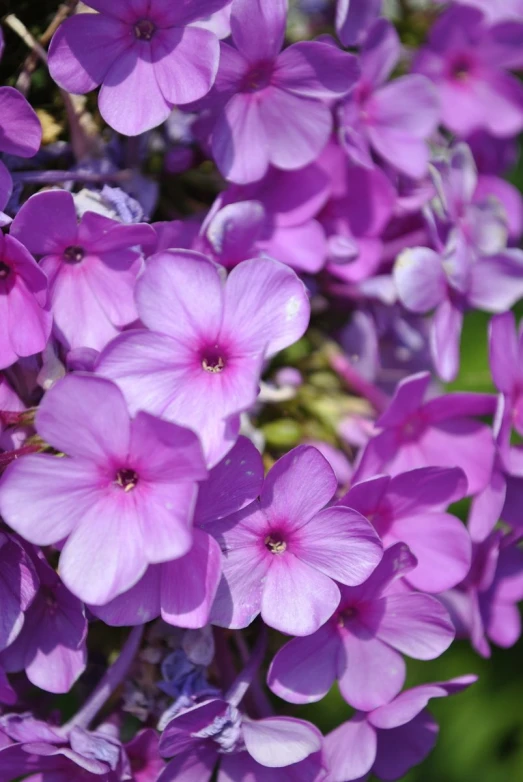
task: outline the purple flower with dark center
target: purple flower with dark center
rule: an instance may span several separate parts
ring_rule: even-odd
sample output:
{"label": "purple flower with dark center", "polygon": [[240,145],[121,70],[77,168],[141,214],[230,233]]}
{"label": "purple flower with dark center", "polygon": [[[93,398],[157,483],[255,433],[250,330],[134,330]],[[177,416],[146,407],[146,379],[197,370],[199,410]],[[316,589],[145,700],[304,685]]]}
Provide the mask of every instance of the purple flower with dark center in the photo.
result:
{"label": "purple flower with dark center", "polygon": [[231,27],[233,46],[222,42],[220,65],[215,85],[206,102],[218,114],[212,132],[212,152],[220,171],[227,179],[240,184],[256,181],[264,176],[270,164],[283,170],[298,169],[313,162],[327,142],[333,126],[331,111],[326,101],[336,99],[346,94],[356,81],[359,71],[356,58],[327,43],[305,41],[292,45],[280,54],[285,34],[287,0],[235,0],[232,4]]}
{"label": "purple flower with dark center", "polygon": [[329,782],[362,782],[370,772],[382,780],[399,780],[413,767],[425,759],[436,743],[439,727],[429,712],[425,709],[430,699],[456,694],[466,689],[477,680],[477,676],[467,675],[445,682],[422,685],[403,692],[389,703],[367,713],[357,712],[351,720],[344,723],[325,737],[324,751],[329,773]]}
{"label": "purple flower with dark center", "polygon": [[50,299],[56,337],[69,349],[88,348],[100,350],[127,325],[137,319],[134,291],[137,276],[142,269],[143,259],[137,248],[155,239],[153,229],[146,224],[124,225],[92,212],[85,213],[78,224],[73,196],[66,191],[51,191],[34,195],[21,208],[12,224],[11,234],[35,255],[43,257],[40,265],[49,279]]}
{"label": "purple flower with dark center", "polygon": [[[0,734],[2,741],[0,752],[0,780],[7,782],[22,775],[31,774],[30,780],[43,779],[55,782],[85,782],[89,781],[112,782],[134,779],[138,782],[156,782],[153,772],[158,773],[163,766],[160,757],[153,758],[156,735],[150,730],[135,736],[134,765],[129,760],[113,726],[108,723],[102,724],[94,731],[88,731],[89,725],[125,676],[140,644],[143,630],[136,628],[129,635],[118,658],[106,672],[86,703],[65,725],[60,726],[35,719],[31,714],[4,714],[0,719]],[[141,766],[145,773],[141,776],[131,777],[131,771]]]}
{"label": "purple flower with dark center", "polygon": [[521,635],[521,619],[517,603],[523,599],[523,553],[517,544],[513,542],[511,537],[498,530],[490,534],[484,541],[474,544],[472,565],[467,576],[459,586],[442,594],[440,598],[449,611],[456,628],[457,636],[461,638],[469,638],[475,650],[484,657],[490,657],[491,652],[489,640],[498,646],[507,648],[515,644]]}
{"label": "purple flower with dark center", "polygon": [[358,483],[337,503],[358,511],[372,523],[386,547],[403,542],[407,544],[417,560],[417,566],[404,577],[414,588],[425,592],[436,593],[454,586],[462,580],[468,572],[471,561],[471,541],[466,528],[460,520],[445,511],[448,505],[464,497],[467,493],[467,483],[462,469],[427,467],[409,471],[395,476],[378,476]]}
{"label": "purple flower with dark center", "polygon": [[199,704],[177,716],[168,724],[160,740],[160,751],[163,757],[174,757],[157,782],[174,782],[179,779],[185,779],[189,782],[209,782],[216,763],[220,760],[218,782],[240,782],[247,779],[281,782],[313,782],[322,778],[322,765],[319,753],[323,740],[317,728],[304,721],[288,717],[271,717],[260,720],[252,720],[242,714],[236,706],[225,700],[215,699]]}
{"label": "purple flower with dark center", "polygon": [[122,626],[141,624],[160,616],[168,623],[179,627],[198,628],[207,624],[222,572],[222,558],[219,545],[206,530],[209,524],[240,509],[255,499],[263,482],[263,467],[261,456],[249,440],[241,436],[228,455],[209,473],[209,478],[200,484],[194,515],[193,544],[190,550],[183,556],[172,561],[149,566],[142,578],[129,590],[102,606],[90,606],[94,614],[110,625]]}
{"label": "purple flower with dark center", "polygon": [[365,40],[360,57],[362,74],[359,82],[344,101],[339,113],[341,143],[352,160],[359,165],[373,167],[371,149],[394,168],[412,178],[420,178],[427,173],[430,154],[427,141],[437,128],[440,112],[437,92],[426,78],[416,74],[404,76],[384,84],[399,61],[401,52],[399,37],[391,23],[382,18],[373,24]]}
{"label": "purple flower with dark center", "polygon": [[340,590],[335,581],[352,586],[360,584],[368,577],[381,559],[382,549],[378,538],[370,524],[357,512],[341,507],[325,507],[337,491],[337,479],[331,467],[316,448],[301,445],[282,457],[269,471],[258,499],[243,510],[208,527],[217,538],[224,554],[223,575],[211,614],[211,621],[221,626],[238,628],[248,626],[260,612],[265,623],[285,633],[296,635],[307,635],[315,631],[331,617],[340,602]]}
{"label": "purple flower with dark center", "polygon": [[414,70],[432,80],[437,88],[440,99],[443,124],[462,139],[478,129],[486,130],[494,136],[506,137],[516,135],[523,127],[523,87],[506,69],[522,66],[523,25],[509,22],[488,26],[482,13],[478,9],[460,5],[456,5],[443,14],[430,31],[428,43],[418,53],[414,62]]}
{"label": "purple flower with dark center", "polygon": [[398,694],[404,684],[406,669],[402,653],[417,659],[432,659],[441,655],[454,639],[454,628],[447,613],[436,598],[418,593],[393,591],[394,582],[416,568],[416,560],[405,544],[397,543],[386,551],[380,564],[362,585],[354,587],[340,586],[341,601],[333,617],[316,632],[305,638],[295,638],[279,650],[269,669],[268,682],[270,689],[284,699],[294,703],[306,703],[318,701],[327,694],[334,681],[338,680],[341,693],[352,707],[368,711],[388,702]]}
{"label": "purple flower with dark center", "polygon": [[194,27],[189,24],[225,6],[229,0],[196,0],[172,3],[168,0],[89,0],[87,4],[100,14],[78,14],[68,19],[59,27],[52,40],[49,52],[50,74],[63,89],[76,94],[87,93],[102,84],[98,100],[100,112],[108,124],[119,132],[133,137],[162,123],[175,105],[186,104],[199,99],[208,93],[215,79],[219,60],[219,40],[210,31]]}
{"label": "purple flower with dark center", "polygon": [[[37,115],[28,102],[19,91],[11,87],[0,87],[0,152],[24,158],[34,157],[40,147],[42,136],[42,129]],[[11,195],[12,189],[12,183],[11,176],[4,163],[0,161],[0,226],[8,223],[11,219],[2,213]]]}
{"label": "purple flower with dark center", "polygon": [[201,439],[209,466],[215,465],[232,447],[240,430],[238,414],[254,405],[263,361],[299,339],[308,325],[310,307],[305,286],[290,268],[269,259],[255,259],[244,262],[234,268],[225,281],[219,269],[204,256],[197,253],[182,250],[175,252],[161,252],[149,259],[146,270],[137,282],[136,299],[140,319],[151,331],[134,331],[121,334],[102,353],[97,372],[115,381],[123,391],[132,412],[143,410],[192,428]]}
{"label": "purple flower with dark center", "polygon": [[39,582],[38,591],[30,606],[26,609],[24,626],[17,637],[0,655],[0,664],[8,672],[25,671],[30,681],[42,689],[55,693],[68,692],[85,668],[87,655],[86,649],[87,621],[82,603],[67,590],[56,573],[47,563],[42,553],[32,550],[31,557]]}
{"label": "purple flower with dark center", "polygon": [[37,545],[48,545],[66,541],[60,557],[60,574],[67,587],[78,597],[88,603],[103,604],[130,588],[140,579],[149,564],[171,560],[184,555],[192,546],[191,524],[198,482],[206,477],[206,472],[198,439],[191,431],[140,411],[132,420],[121,392],[114,384],[102,378],[77,374],[64,377],[44,396],[36,416],[36,429],[42,438],[70,458],[33,454],[10,464],[0,481],[0,512],[7,523],[27,540]]}
{"label": "purple flower with dark center", "polygon": [[48,284],[46,275],[38,266],[28,251],[20,242],[13,238],[0,233],[0,322],[3,326],[0,330],[0,368],[6,368],[15,363],[19,357],[31,356],[42,351],[45,347],[50,335],[52,326],[52,317],[49,306]]}
{"label": "purple flower with dark center", "polygon": [[482,490],[490,479],[495,450],[493,436],[488,426],[476,420],[473,416],[493,415],[497,401],[493,395],[455,392],[424,401],[431,378],[430,373],[418,373],[401,381],[387,409],[375,423],[382,430],[369,441],[362,455],[354,480],[358,482],[365,478],[371,478],[382,471],[394,476],[423,466],[458,467],[465,473],[468,484],[468,493],[472,495]]}
{"label": "purple flower with dark center", "polygon": [[2,606],[0,618],[0,650],[4,649],[14,642],[22,630],[25,620],[25,613],[29,608],[37,593],[39,581],[30,557],[17,539],[2,532],[0,536],[0,605]]}

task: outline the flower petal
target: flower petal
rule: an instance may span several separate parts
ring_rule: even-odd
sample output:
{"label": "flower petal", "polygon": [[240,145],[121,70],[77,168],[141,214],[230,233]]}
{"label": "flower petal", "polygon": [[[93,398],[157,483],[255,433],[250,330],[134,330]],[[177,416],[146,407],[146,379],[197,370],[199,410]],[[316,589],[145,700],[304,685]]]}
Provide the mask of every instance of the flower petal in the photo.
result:
{"label": "flower petal", "polygon": [[261,765],[272,768],[279,768],[289,766],[302,761],[311,754],[321,749],[322,738],[318,729],[310,723],[289,717],[270,717],[260,720],[245,719],[242,723],[242,733],[248,753]]}

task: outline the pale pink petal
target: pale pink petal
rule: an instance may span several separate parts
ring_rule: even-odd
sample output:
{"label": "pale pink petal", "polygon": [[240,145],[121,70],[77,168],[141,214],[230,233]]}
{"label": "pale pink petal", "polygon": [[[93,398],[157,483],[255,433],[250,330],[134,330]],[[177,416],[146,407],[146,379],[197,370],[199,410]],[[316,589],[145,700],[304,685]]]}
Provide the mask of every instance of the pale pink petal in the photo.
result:
{"label": "pale pink petal", "polygon": [[376,732],[372,726],[368,724],[363,715],[358,715],[357,717],[344,723],[326,736],[324,742],[324,752],[333,782],[346,782],[350,780],[364,780],[372,767],[376,756],[377,740]]}
{"label": "pale pink petal", "polygon": [[290,552],[286,552],[282,555],[274,554],[263,587],[261,614],[265,623],[281,632],[291,635],[306,636],[314,632],[332,616],[340,601],[340,591],[334,581],[317,570],[302,562]]}
{"label": "pale pink petal", "polygon": [[65,377],[48,391],[41,402],[36,417],[36,428],[40,435],[51,445],[70,456],[79,457],[103,466],[126,459],[129,447],[130,427],[129,414],[122,394],[115,384],[103,378],[77,374]]}
{"label": "pale pink petal", "polygon": [[318,729],[310,723],[289,717],[269,717],[262,720],[243,719],[242,732],[247,750],[251,756],[261,765],[272,768],[286,767],[303,760],[311,754],[320,750],[322,743],[322,736]]}
{"label": "pale pink petal", "polygon": [[112,65],[128,50],[132,47],[133,39],[129,26],[118,19],[103,15],[79,14],[68,19],[60,25],[52,39],[49,51],[49,67],[52,78],[64,89],[73,93],[87,93],[101,84]]}
{"label": "pale pink petal", "polygon": [[218,40],[214,34],[209,31],[193,27],[173,28],[158,31],[151,41],[152,59],[158,86],[166,101],[178,105],[198,100],[208,93],[215,79],[218,68],[220,49]]}
{"label": "pale pink petal", "polygon": [[332,498],[337,488],[337,479],[328,462],[318,450],[311,446],[298,446],[276,462],[269,472],[265,480],[260,497],[262,506],[274,521],[285,520],[286,524],[298,528],[302,526],[325,506]]}
{"label": "pale pink petal", "polygon": [[155,71],[155,64],[152,57],[151,47],[146,46],[142,47],[134,45],[118,57],[104,77],[98,100],[99,108],[103,118],[112,128],[125,135],[132,136],[138,135],[159,125],[167,119],[172,108],[172,104],[164,98],[159,86]]}
{"label": "pale pink petal", "polygon": [[326,509],[317,514],[313,519],[299,528],[292,536],[292,551],[302,561],[343,584],[351,586],[360,584],[368,578],[381,560],[383,550],[378,536],[369,522],[357,512],[348,508],[336,507]]}
{"label": "pale pink petal", "polygon": [[95,466],[83,460],[61,459],[48,455],[28,455],[13,462],[7,469],[0,484],[0,512],[7,523],[25,539],[37,545],[51,545],[67,537],[83,518],[86,512],[96,503],[100,496],[99,482],[101,477]]}

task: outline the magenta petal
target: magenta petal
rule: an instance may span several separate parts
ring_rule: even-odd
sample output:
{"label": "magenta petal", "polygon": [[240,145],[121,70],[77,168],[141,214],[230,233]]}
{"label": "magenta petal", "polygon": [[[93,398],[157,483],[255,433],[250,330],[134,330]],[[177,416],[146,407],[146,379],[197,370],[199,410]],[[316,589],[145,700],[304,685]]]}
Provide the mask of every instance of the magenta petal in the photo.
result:
{"label": "magenta petal", "polygon": [[317,782],[324,776],[324,765],[321,752],[317,752],[310,755],[304,760],[289,766],[278,768],[264,766],[257,762],[246,752],[224,755],[219,768],[217,782]]}
{"label": "magenta petal", "polygon": [[500,391],[507,393],[511,392],[517,380],[518,358],[519,352],[516,328],[516,322],[512,311],[493,316],[489,325],[489,361],[493,379],[496,386]]}
{"label": "magenta petal", "polygon": [[77,233],[77,222],[76,211],[72,195],[68,191],[55,190],[36,194],[28,199],[17,213],[10,230],[10,234],[24,244],[31,253],[38,255],[59,254],[68,246],[75,244]]}
{"label": "magenta petal", "polygon": [[378,536],[369,522],[356,511],[339,506],[321,511],[310,521],[299,528],[293,535],[292,550],[302,561],[343,584],[351,586],[360,584],[368,578],[382,558],[382,546]]}
{"label": "magenta petal", "polygon": [[309,703],[318,701],[326,695],[336,678],[337,670],[337,662],[340,641],[330,621],[313,634],[303,638],[294,638],[279,650],[272,662],[267,675],[268,686],[278,696],[291,703]]}
{"label": "magenta petal", "polygon": [[152,40],[151,48],[155,75],[160,90],[165,100],[172,104],[186,104],[204,97],[212,87],[218,68],[220,48],[216,36],[209,31],[194,27],[162,29]]}
{"label": "magenta petal", "polygon": [[287,0],[235,0],[231,16],[231,30],[234,43],[240,52],[251,62],[272,59],[277,56],[283,44],[285,32],[287,9]]}
{"label": "magenta petal", "polygon": [[494,256],[484,257],[472,267],[469,300],[471,306],[494,313],[503,313],[512,307],[523,295],[523,252],[518,248],[509,248],[501,254]]}
{"label": "magenta petal", "polygon": [[294,343],[304,334],[309,322],[310,306],[305,286],[295,273],[286,266],[268,258],[245,261],[233,269],[226,283],[224,312],[221,333],[224,338],[234,339],[235,332],[239,332],[236,338],[249,351],[258,350],[267,356],[271,356]]}
{"label": "magenta petal", "polygon": [[241,436],[225,458],[220,461],[210,472],[206,480],[200,483],[198,497],[194,516],[195,524],[202,525],[217,520],[240,510],[248,504],[254,501],[259,494],[263,483],[264,469],[261,455],[252,442],[245,437]]}
{"label": "magenta petal", "polygon": [[409,582],[418,589],[432,593],[437,593],[454,586],[463,580],[469,570],[471,559],[471,540],[465,527],[457,518],[445,513],[425,513],[417,517],[407,518],[396,521],[394,525],[394,537],[407,543],[418,560],[418,567],[408,575]]}
{"label": "magenta petal", "polygon": [[59,572],[71,592],[87,603],[102,605],[132,587],[143,575],[148,564],[144,550],[144,542],[138,514],[129,495],[115,489],[85,511],[80,524],[68,538],[60,557]]}
{"label": "magenta petal", "polygon": [[339,589],[333,580],[296,557],[291,553],[280,556],[274,554],[263,587],[261,610],[262,617],[267,625],[290,635],[305,636],[314,632],[332,616],[340,601]]}
{"label": "magenta petal", "polygon": [[329,778],[334,782],[349,782],[353,780],[359,780],[369,772],[374,762],[376,756],[377,740],[376,731],[366,720],[364,715],[356,715],[353,719],[344,723],[326,736],[324,742],[324,751],[329,771]]}
{"label": "magenta petal", "polygon": [[147,569],[141,579],[129,590],[103,605],[89,607],[92,613],[110,626],[131,626],[146,623],[161,615],[160,595],[161,573],[162,565],[151,565]]}
{"label": "magenta petal", "polygon": [[395,391],[394,396],[386,410],[376,422],[379,427],[394,427],[406,422],[411,414],[415,413],[422,403],[431,380],[431,375],[427,372],[421,372],[410,376],[399,382]]}
{"label": "magenta petal", "polygon": [[446,280],[439,255],[429,248],[420,247],[406,250],[398,257],[394,267],[394,280],[401,302],[407,309],[417,313],[426,313],[438,306],[444,299],[447,287]]}
{"label": "magenta petal", "polygon": [[40,147],[42,136],[40,121],[31,106],[19,91],[11,87],[0,87],[0,151],[26,158],[34,156]]}
{"label": "magenta petal", "polygon": [[195,529],[193,535],[193,546],[186,555],[172,562],[163,563],[161,573],[161,617],[168,623],[178,627],[195,628],[204,627],[208,622],[211,609],[221,576],[221,551],[216,541],[203,531]]}
{"label": "magenta petal", "polygon": [[371,624],[381,640],[400,652],[416,659],[429,660],[439,656],[451,645],[455,635],[454,629],[447,612],[438,600],[427,594],[391,594],[364,608],[362,614],[362,621]]}
{"label": "magenta petal", "polygon": [[[375,88],[383,84],[388,78],[401,57],[401,43],[395,27],[387,19],[379,19],[372,24],[364,41],[361,54],[362,75],[365,82]],[[366,0],[367,14],[378,16],[380,9],[377,8],[378,0]],[[362,5],[365,0],[349,0],[349,5]]]}
{"label": "magenta petal", "polygon": [[68,19],[60,25],[52,39],[49,51],[49,67],[52,78],[65,90],[78,94],[89,92],[101,84],[112,65],[119,58],[132,46],[132,40],[129,27],[120,20],[103,15],[79,14]]}
{"label": "magenta petal", "polygon": [[[147,327],[162,334],[166,334],[183,342],[207,339],[211,341],[217,338],[222,315],[223,303],[223,285],[216,267],[203,255],[190,251],[177,250],[160,252],[148,259],[147,266],[137,285],[136,296],[140,318]],[[201,290],[205,290],[205,296],[201,295]]]}
{"label": "magenta petal", "polygon": [[4,163],[0,161],[0,228],[7,224],[11,220],[3,212],[11,197],[13,189],[13,184],[11,175]]}
{"label": "magenta petal", "polygon": [[100,496],[99,483],[99,472],[90,463],[67,459],[61,459],[48,455],[28,455],[12,463],[7,469],[0,484],[0,512],[7,523],[27,540],[38,545],[51,545],[67,537],[83,517],[86,511],[96,503]]}
{"label": "magenta petal", "polygon": [[314,41],[303,41],[289,47],[278,57],[272,82],[282,89],[300,96],[314,98],[335,98],[344,96],[355,83],[359,75],[358,61],[354,55],[347,54],[331,44]]}
{"label": "magenta petal", "polygon": [[216,754],[212,749],[205,747],[199,747],[197,751],[179,755],[171,760],[158,778],[157,782],[200,782],[211,778],[216,761]]}
{"label": "magenta petal", "polygon": [[455,379],[459,369],[459,355],[461,335],[463,320],[463,313],[446,300],[440,304],[435,313],[432,326],[431,337],[431,350],[438,374],[444,381],[449,382]]}
{"label": "magenta petal", "polygon": [[378,731],[378,740],[376,760],[372,771],[383,780],[400,780],[414,766],[420,763],[431,751],[435,745],[439,729],[437,724],[430,714],[422,712],[407,725],[387,731]]}
{"label": "magenta petal", "polygon": [[[172,108],[172,103],[164,97],[158,83],[151,47],[141,47],[135,44],[121,53],[105,75],[99,95],[98,104],[103,118],[112,128],[125,135],[134,136],[156,127],[166,120]],[[136,95],[140,95],[140,100],[136,100]]]}
{"label": "magenta petal", "polygon": [[316,100],[302,97],[277,87],[269,87],[259,104],[259,118],[263,127],[268,144],[270,163],[285,170],[294,170],[311,164],[318,156],[327,144],[332,128],[332,117],[330,109],[323,103]]}
{"label": "magenta petal", "polygon": [[2,534],[0,538],[0,558],[1,562],[0,581],[0,602],[2,609],[0,616],[0,649],[3,649],[13,643],[20,632],[24,623],[24,613],[30,606],[37,592],[38,586],[38,578],[31,561],[20,544],[14,539]]}
{"label": "magenta petal", "polygon": [[225,556],[222,566],[223,573],[211,614],[211,621],[219,626],[236,628],[248,626],[261,610],[262,594],[267,573],[271,563],[265,556],[260,556],[260,530],[266,527],[266,518],[258,511],[253,511],[250,505],[244,511],[240,511],[238,520],[232,516],[212,526],[210,530],[217,539]]}
{"label": "magenta petal", "polygon": [[192,482],[206,480],[207,474],[199,440],[195,434],[190,430],[152,416],[144,412],[139,412],[131,423],[131,434],[129,450],[129,458],[142,479],[148,483],[150,487],[163,485],[167,486],[183,481]]}
{"label": "magenta petal", "polygon": [[321,749],[322,738],[318,729],[310,723],[289,717],[270,717],[260,720],[244,719],[242,726],[242,733],[248,753],[261,765],[272,768],[279,768],[288,766],[303,760],[311,754]]}
{"label": "magenta petal", "polygon": [[464,498],[467,493],[467,483],[465,473],[459,468],[431,467],[424,467],[398,475],[391,480],[387,494],[387,500],[391,504],[395,518],[405,517],[409,515],[422,515],[424,511],[429,512],[438,510],[445,511],[448,505]]}
{"label": "magenta petal", "polygon": [[369,711],[388,702],[399,693],[405,681],[406,669],[405,663],[401,655],[377,637],[373,637],[363,626],[358,626],[357,634],[351,630],[343,633],[343,652],[340,656],[338,679],[341,693],[348,703],[358,710]]}
{"label": "magenta petal", "polygon": [[[112,382],[98,377],[78,375],[68,376],[59,381],[44,397],[39,407],[36,418],[36,427],[38,432],[47,442],[68,455],[88,460],[100,465],[105,465],[109,462],[125,461],[129,447],[130,425],[129,416],[122,393]],[[82,438],[78,437],[77,427],[80,421],[82,426]]]}
{"label": "magenta petal", "polygon": [[218,119],[212,133],[212,150],[215,161],[224,177],[239,184],[244,184],[260,180],[266,174],[269,164],[269,146],[266,131],[261,122],[259,106],[250,94],[235,94],[228,102]]}
{"label": "magenta petal", "polygon": [[281,458],[271,469],[267,475],[260,496],[262,508],[267,509],[275,520],[285,519],[286,523],[299,528],[312,518],[331,500],[337,488],[337,480],[333,471],[326,459],[315,447],[302,445],[296,448]]}
{"label": "magenta petal", "polygon": [[466,675],[451,680],[418,686],[403,692],[389,703],[374,711],[369,717],[371,724],[380,729],[393,729],[407,724],[426,707],[430,699],[444,697],[461,692],[473,684],[478,678],[473,675]]}

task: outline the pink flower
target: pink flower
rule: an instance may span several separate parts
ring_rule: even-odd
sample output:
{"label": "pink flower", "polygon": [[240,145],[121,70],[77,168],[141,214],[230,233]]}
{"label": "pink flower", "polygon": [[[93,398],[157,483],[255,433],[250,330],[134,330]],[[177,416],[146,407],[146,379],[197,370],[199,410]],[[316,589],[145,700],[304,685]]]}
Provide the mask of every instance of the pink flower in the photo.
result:
{"label": "pink flower", "polygon": [[56,336],[68,349],[91,348],[99,351],[118,334],[121,328],[137,319],[134,291],[137,275],[142,270],[143,260],[138,247],[154,240],[154,230],[146,224],[123,225],[93,212],[85,212],[78,225],[73,197],[69,192],[58,190],[36,194],[23,205],[12,224],[11,233],[35,255],[44,256],[40,265],[49,278],[50,298]]}
{"label": "pink flower", "polygon": [[59,458],[49,455],[31,455],[18,459],[8,467],[0,482],[0,511],[7,523],[27,540],[40,546],[65,542],[60,558],[60,573],[66,586],[85,603],[102,604],[128,589],[139,580],[150,563],[166,561],[182,556],[190,549],[192,542],[191,522],[198,482],[206,476],[199,443],[192,432],[140,411],[132,421],[119,388],[104,379],[80,374],[66,376],[48,392],[40,404],[36,418],[36,429],[41,437],[70,458]]}
{"label": "pink flower", "polygon": [[301,445],[282,457],[268,473],[259,498],[241,511],[209,526],[210,531],[217,537],[225,556],[223,575],[211,616],[213,622],[221,626],[237,628],[248,626],[260,612],[265,623],[283,632],[301,636],[313,633],[332,616],[340,601],[340,590],[335,581],[352,586],[363,583],[379,562],[382,555],[382,547],[370,524],[357,512],[341,507],[325,508],[337,490],[337,479],[331,467],[316,448]]}
{"label": "pink flower", "polygon": [[208,30],[187,26],[192,22],[226,5],[229,0],[193,0],[189,2],[162,0],[90,0],[86,3],[100,14],[78,14],[68,19],[59,27],[52,40],[49,52],[49,66],[51,75],[60,86],[72,93],[86,93],[102,85],[99,95],[100,112],[108,124],[119,132],[133,136],[155,127],[166,120],[174,106],[198,100],[208,93],[215,79],[219,60],[219,43],[215,35]]}
{"label": "pink flower", "polygon": [[238,414],[255,404],[263,361],[300,338],[308,325],[310,308],[305,287],[293,271],[278,262],[268,259],[256,259],[243,262],[232,271],[225,282],[218,268],[204,256],[194,252],[161,252],[149,259],[146,270],[137,282],[136,293],[137,308],[141,320],[151,331],[132,331],[121,334],[102,353],[97,371],[117,383],[122,390],[132,411],[145,410],[193,429],[200,436],[209,465],[214,466],[234,444],[239,430]]}

